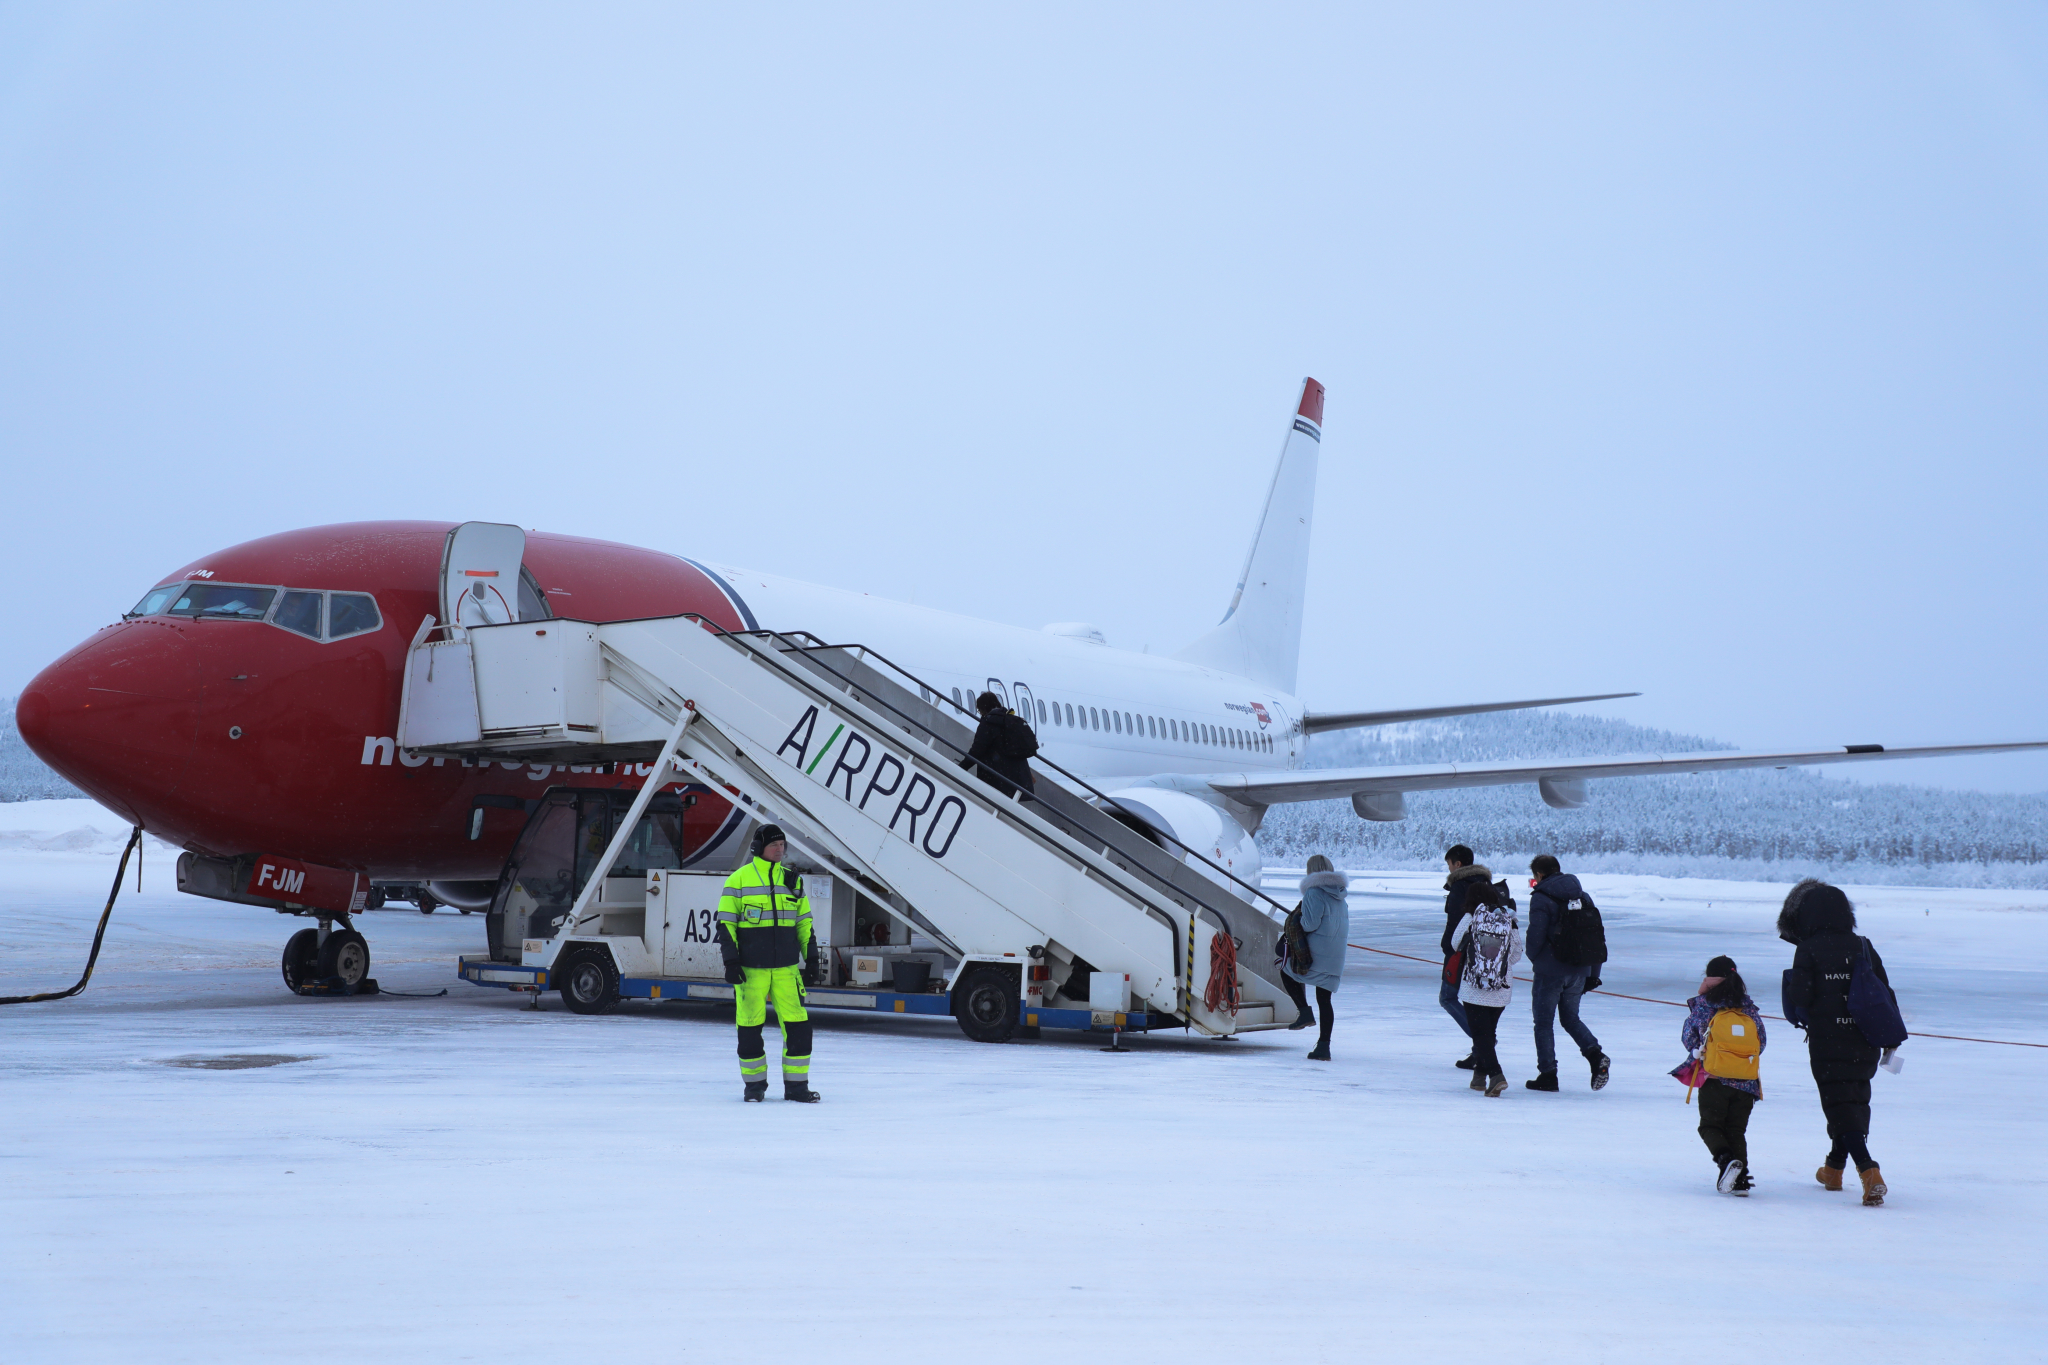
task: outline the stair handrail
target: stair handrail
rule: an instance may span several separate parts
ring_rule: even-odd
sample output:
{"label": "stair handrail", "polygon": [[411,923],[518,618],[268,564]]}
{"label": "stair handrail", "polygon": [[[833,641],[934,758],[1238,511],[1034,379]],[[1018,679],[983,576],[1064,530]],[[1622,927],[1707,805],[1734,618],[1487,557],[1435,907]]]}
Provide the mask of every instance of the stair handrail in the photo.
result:
{"label": "stair handrail", "polygon": [[[808,631],[786,632],[760,628],[735,632],[698,613],[682,613],[683,618],[693,620],[717,634],[731,638],[750,636],[771,638],[800,653],[810,654],[824,650],[857,650],[915,685],[921,692],[967,713],[949,696],[867,644],[832,644]],[[1226,870],[1164,830],[1152,832],[1213,872],[1216,876],[1244,889],[1251,896],[1273,908],[1283,920],[1289,911],[1280,902]],[[871,696],[870,702],[880,705],[906,726],[965,758],[968,751],[883,699]],[[1069,769],[1038,755],[1032,760],[1061,775],[1103,803],[1117,807],[1115,799]],[[861,684],[818,660],[820,667],[850,688],[858,689]],[[1040,802],[1041,814],[1071,825],[1072,821]],[[806,646],[799,638],[814,642]]]}

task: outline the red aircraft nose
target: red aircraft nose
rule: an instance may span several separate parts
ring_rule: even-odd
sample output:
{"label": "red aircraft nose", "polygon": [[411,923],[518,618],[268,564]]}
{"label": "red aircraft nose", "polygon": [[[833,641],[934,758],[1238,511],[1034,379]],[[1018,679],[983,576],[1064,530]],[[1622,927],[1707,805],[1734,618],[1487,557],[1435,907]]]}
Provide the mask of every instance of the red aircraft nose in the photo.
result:
{"label": "red aircraft nose", "polygon": [[188,623],[161,619],[141,619],[110,627],[53,663],[28,684],[17,704],[17,725],[26,744],[62,776],[127,819],[148,823],[147,814],[172,798],[196,747],[201,691],[197,653],[188,635]]}

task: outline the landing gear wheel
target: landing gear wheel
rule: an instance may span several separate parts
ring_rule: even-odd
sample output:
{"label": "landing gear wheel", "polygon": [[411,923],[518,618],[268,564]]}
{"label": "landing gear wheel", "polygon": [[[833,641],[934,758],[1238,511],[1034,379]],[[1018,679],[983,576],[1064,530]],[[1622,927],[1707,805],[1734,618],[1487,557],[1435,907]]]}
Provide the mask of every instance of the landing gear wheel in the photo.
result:
{"label": "landing gear wheel", "polygon": [[369,975],[370,952],[363,936],[354,930],[338,929],[330,933],[318,951],[318,971],[321,978],[338,977],[345,986],[355,988]]}
{"label": "landing gear wheel", "polygon": [[284,947],[281,966],[284,983],[295,993],[319,979],[318,959],[319,955],[318,934],[314,928],[305,928],[291,935]]}
{"label": "landing gear wheel", "polygon": [[596,1014],[605,1012],[619,1001],[619,975],[609,953],[601,947],[570,948],[559,960],[555,974],[563,1000],[571,1011],[581,1014]]}
{"label": "landing gear wheel", "polygon": [[968,972],[957,991],[954,1012],[962,1030],[972,1040],[987,1043],[1005,1043],[1017,1032],[1019,1020],[1019,1000],[1017,980],[1014,971],[993,967],[981,967]]}

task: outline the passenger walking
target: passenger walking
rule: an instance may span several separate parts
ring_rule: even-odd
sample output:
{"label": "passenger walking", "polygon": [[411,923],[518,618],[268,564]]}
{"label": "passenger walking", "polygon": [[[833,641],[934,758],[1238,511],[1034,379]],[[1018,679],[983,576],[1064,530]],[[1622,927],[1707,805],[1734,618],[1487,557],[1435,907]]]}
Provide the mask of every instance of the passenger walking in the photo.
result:
{"label": "passenger walking", "polygon": [[1881,1205],[1888,1190],[1878,1165],[1867,1149],[1871,1116],[1871,1081],[1881,1060],[1890,1061],[1891,1050],[1878,1048],[1867,1038],[1850,1006],[1851,987],[1860,959],[1867,950],[1869,967],[1889,998],[1890,987],[1883,963],[1869,940],[1856,935],[1853,906],[1840,888],[1809,878],[1791,888],[1778,919],[1778,936],[1796,946],[1794,961],[1782,984],[1785,1018],[1805,1029],[1812,1069],[1832,1146],[1815,1177],[1829,1191],[1840,1191],[1846,1160],[1854,1159],[1867,1207]]}
{"label": "passenger walking", "polygon": [[962,768],[975,773],[1005,796],[1015,796],[1020,788],[1028,795],[1035,792],[1035,779],[1027,760],[1038,752],[1037,738],[1030,725],[1007,708],[993,692],[983,691],[976,700],[979,723],[967,756],[959,763]]}
{"label": "passenger walking", "polygon": [[1718,955],[1708,963],[1697,994],[1686,1002],[1690,1013],[1681,1028],[1681,1038],[1690,1053],[1687,1061],[1671,1073],[1691,1086],[1698,1084],[1699,1133],[1717,1167],[1717,1190],[1745,1197],[1753,1187],[1745,1132],[1754,1106],[1761,1099],[1760,1058],[1767,1041],[1762,1017],[1732,959]]}
{"label": "passenger walking", "polygon": [[783,864],[787,846],[783,830],[767,823],[754,835],[755,856],[727,877],[716,914],[726,981],[734,986],[739,1061],[745,1102],[763,1102],[768,1087],[764,1035],[767,1005],[772,999],[783,1036],[782,1066],[786,1100],[813,1103],[821,1097],[807,1086],[814,1036],[805,1005],[805,981],[821,979],[821,956],[814,936],[811,913],[800,877]]}
{"label": "passenger walking", "polygon": [[[1591,1067],[1591,1088],[1598,1091],[1608,1084],[1611,1063],[1593,1032],[1580,1019],[1580,1003],[1591,982],[1595,966],[1576,960],[1589,954],[1578,951],[1580,938],[1597,937],[1604,943],[1597,910],[1575,876],[1562,873],[1558,859],[1546,853],[1532,859],[1527,951],[1533,977],[1531,1004],[1539,1075],[1525,1084],[1528,1089],[1553,1092],[1559,1089],[1553,1021],[1560,1019]],[[1591,923],[1590,934],[1582,925]]]}
{"label": "passenger walking", "polygon": [[[1329,1061],[1334,1017],[1332,999],[1341,983],[1349,930],[1346,877],[1321,853],[1309,858],[1300,887],[1302,902],[1289,917],[1288,957],[1282,966],[1282,982],[1298,1011],[1297,1020],[1289,1028],[1301,1029],[1320,1022],[1319,1041],[1307,1059]],[[1306,996],[1306,986],[1315,987],[1317,1010],[1311,1011]]]}
{"label": "passenger walking", "polygon": [[1500,1097],[1508,1083],[1497,1054],[1497,1033],[1500,1016],[1511,1002],[1513,966],[1523,958],[1523,936],[1514,914],[1514,903],[1502,883],[1488,885],[1482,898],[1449,935],[1459,962],[1458,993],[1473,1040],[1473,1075],[1469,1088],[1483,1089],[1489,1097]]}
{"label": "passenger walking", "polygon": [[[1447,850],[1445,857],[1447,869],[1445,912],[1446,920],[1441,946],[1445,969],[1439,992],[1439,1004],[1470,1039],[1473,1031],[1459,997],[1458,975],[1451,965],[1454,940],[1453,930],[1478,901],[1494,879],[1488,868],[1475,863],[1473,849],[1460,843]],[[1473,1069],[1475,1054],[1468,1050],[1468,1055],[1454,1064],[1462,1069]]]}

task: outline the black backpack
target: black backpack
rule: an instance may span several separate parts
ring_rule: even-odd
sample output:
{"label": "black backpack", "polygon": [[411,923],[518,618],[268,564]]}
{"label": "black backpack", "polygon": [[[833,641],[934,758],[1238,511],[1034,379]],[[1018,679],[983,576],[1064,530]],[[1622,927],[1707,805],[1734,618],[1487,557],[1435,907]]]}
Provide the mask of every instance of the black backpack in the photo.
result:
{"label": "black backpack", "polygon": [[1596,967],[1608,960],[1603,924],[1597,907],[1591,898],[1582,892],[1580,896],[1556,901],[1559,907],[1549,938],[1550,950],[1561,963],[1574,966]]}
{"label": "black backpack", "polygon": [[1028,723],[1013,713],[1007,713],[1004,717],[1004,724],[1003,757],[1020,761],[1034,757],[1039,751],[1039,745],[1034,732]]}

